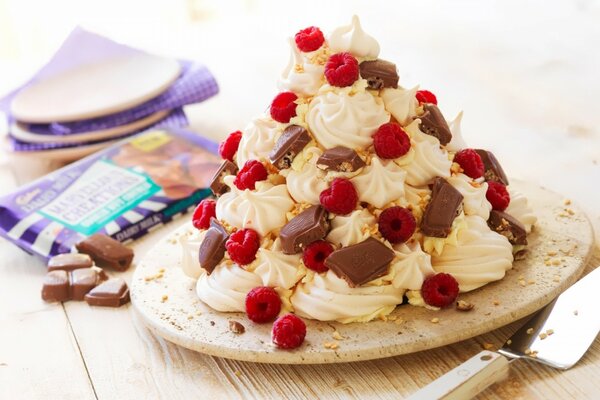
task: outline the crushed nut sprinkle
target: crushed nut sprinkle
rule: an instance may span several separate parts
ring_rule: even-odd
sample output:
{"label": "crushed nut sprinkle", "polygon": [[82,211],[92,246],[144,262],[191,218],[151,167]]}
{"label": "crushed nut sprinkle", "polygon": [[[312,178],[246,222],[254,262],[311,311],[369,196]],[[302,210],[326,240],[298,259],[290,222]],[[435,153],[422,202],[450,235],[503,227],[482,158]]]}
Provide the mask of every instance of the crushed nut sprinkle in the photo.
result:
{"label": "crushed nut sprinkle", "polygon": [[239,322],[234,320],[230,320],[229,323],[229,330],[234,333],[237,334],[243,334],[245,331],[245,327]]}
{"label": "crushed nut sprinkle", "polygon": [[533,328],[528,328],[526,332],[529,336],[530,335],[533,334],[534,330]]}
{"label": "crushed nut sprinkle", "polygon": [[440,319],[436,317],[432,318],[430,322],[434,323],[435,324],[439,323]]}
{"label": "crushed nut sprinkle", "polygon": [[474,308],[474,304],[468,302],[463,300],[458,300],[456,303],[456,309],[460,311],[464,311],[464,312],[472,310]]}
{"label": "crushed nut sprinkle", "polygon": [[337,340],[340,341],[344,340],[346,338],[340,334],[336,329],[332,334],[332,337]]}
{"label": "crushed nut sprinkle", "polygon": [[169,297],[168,298],[168,294],[167,296],[166,294],[161,297],[161,302],[163,303],[167,301]]}
{"label": "crushed nut sprinkle", "polygon": [[334,350],[339,348],[339,343],[336,341],[332,341],[334,342],[325,342],[323,346],[325,347],[323,348]]}
{"label": "crushed nut sprinkle", "polygon": [[493,349],[495,346],[491,343],[484,343],[483,346],[484,349],[489,350]]}

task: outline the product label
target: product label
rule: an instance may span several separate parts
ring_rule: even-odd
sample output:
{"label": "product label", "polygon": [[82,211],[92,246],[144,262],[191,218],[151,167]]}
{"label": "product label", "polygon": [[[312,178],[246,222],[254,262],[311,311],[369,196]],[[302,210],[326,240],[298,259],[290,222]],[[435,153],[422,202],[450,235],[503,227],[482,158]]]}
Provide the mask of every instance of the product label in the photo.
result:
{"label": "product label", "polygon": [[38,211],[42,215],[66,226],[84,235],[89,235],[99,230],[105,225],[136,206],[141,202],[158,192],[160,188],[149,177],[144,174],[120,167],[104,160],[99,160],[91,166],[72,184],[61,194]]}

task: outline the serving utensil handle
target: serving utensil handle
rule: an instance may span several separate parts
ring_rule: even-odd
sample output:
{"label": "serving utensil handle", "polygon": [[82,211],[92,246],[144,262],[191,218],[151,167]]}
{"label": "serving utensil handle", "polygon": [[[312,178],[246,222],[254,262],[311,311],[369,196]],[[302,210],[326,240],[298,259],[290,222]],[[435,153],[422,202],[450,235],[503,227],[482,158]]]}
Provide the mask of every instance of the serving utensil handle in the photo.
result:
{"label": "serving utensil handle", "polygon": [[503,356],[495,352],[484,350],[457,367],[440,377],[408,398],[411,400],[429,400],[437,399],[450,400],[459,399],[461,400],[473,398],[492,384],[507,377],[508,373],[508,360]]}

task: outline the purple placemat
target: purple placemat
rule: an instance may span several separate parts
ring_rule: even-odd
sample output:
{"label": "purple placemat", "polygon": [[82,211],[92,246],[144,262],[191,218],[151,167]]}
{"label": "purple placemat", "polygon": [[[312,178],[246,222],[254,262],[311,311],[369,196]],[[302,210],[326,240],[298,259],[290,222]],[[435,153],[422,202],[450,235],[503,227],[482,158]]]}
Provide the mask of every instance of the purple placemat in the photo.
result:
{"label": "purple placemat", "polygon": [[9,134],[9,141],[12,151],[17,152],[31,152],[49,150],[63,149],[95,144],[112,141],[125,138],[147,130],[158,128],[175,127],[180,128],[188,125],[188,120],[182,108],[177,108],[164,118],[151,125],[127,134],[101,140],[88,142],[68,143],[31,143],[19,140]]}

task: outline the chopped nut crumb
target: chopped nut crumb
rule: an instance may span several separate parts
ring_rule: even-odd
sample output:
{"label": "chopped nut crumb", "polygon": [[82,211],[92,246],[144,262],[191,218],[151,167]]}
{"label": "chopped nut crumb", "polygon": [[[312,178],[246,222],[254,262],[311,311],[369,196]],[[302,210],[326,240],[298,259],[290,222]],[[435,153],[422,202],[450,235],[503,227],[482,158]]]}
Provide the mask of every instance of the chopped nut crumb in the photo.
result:
{"label": "chopped nut crumb", "polygon": [[237,334],[243,334],[245,331],[245,327],[239,322],[234,320],[230,320],[229,323],[229,330]]}
{"label": "chopped nut crumb", "polygon": [[239,376],[240,378],[242,374],[241,373],[239,370],[236,370],[234,373],[235,376],[239,378]]}
{"label": "chopped nut crumb", "polygon": [[327,349],[331,349],[334,350],[339,348],[339,343],[335,341],[333,342],[325,342],[323,346]]}
{"label": "chopped nut crumb", "polygon": [[527,329],[526,333],[529,335],[531,335],[534,331],[534,329],[532,328],[528,328],[530,329]]}
{"label": "chopped nut crumb", "polygon": [[435,317],[431,319],[431,322],[434,323],[439,323],[440,319],[436,317]]}
{"label": "chopped nut crumb", "polygon": [[557,266],[561,264],[559,263],[561,263],[559,259],[556,259],[552,260],[552,265]]}
{"label": "chopped nut crumb", "polygon": [[535,284],[535,280],[531,279],[526,282],[530,285]]}
{"label": "chopped nut crumb", "polygon": [[187,318],[189,320],[191,320],[195,317],[192,315],[188,315]]}
{"label": "chopped nut crumb", "polygon": [[167,296],[166,294],[162,296],[161,301],[162,302],[164,303],[165,302],[168,300],[168,294]]}
{"label": "chopped nut crumb", "polygon": [[523,280],[519,280],[518,282],[520,286],[524,286],[522,287],[526,286],[526,282]]}
{"label": "chopped nut crumb", "polygon": [[463,300],[458,300],[456,303],[456,309],[460,311],[469,311],[473,309],[474,308],[474,304],[468,302]]}
{"label": "chopped nut crumb", "polygon": [[494,345],[490,343],[484,343],[483,346],[484,349],[489,350],[493,349],[494,347]]}
{"label": "chopped nut crumb", "polygon": [[546,333],[543,332],[539,334],[540,341],[541,340],[543,340],[547,338],[548,337],[547,333]]}
{"label": "chopped nut crumb", "polygon": [[337,340],[341,340],[340,341],[345,339],[345,337],[344,337],[336,330],[332,333],[332,337]]}
{"label": "chopped nut crumb", "polygon": [[165,268],[160,268],[159,271],[159,273],[164,273],[165,272]]}
{"label": "chopped nut crumb", "polygon": [[560,277],[559,275],[555,275],[553,279],[554,282],[560,282]]}
{"label": "chopped nut crumb", "polygon": [[493,303],[494,306],[496,306],[500,305],[500,302],[498,300],[494,300]]}
{"label": "chopped nut crumb", "polygon": [[564,205],[571,205],[571,200],[569,199],[565,199],[564,201]]}
{"label": "chopped nut crumb", "polygon": [[548,251],[547,254],[549,256],[556,256],[557,254],[557,252],[555,251]]}
{"label": "chopped nut crumb", "polygon": [[554,334],[554,330],[552,329],[548,329],[546,332],[547,335],[549,336],[553,334]]}
{"label": "chopped nut crumb", "polygon": [[525,350],[525,354],[527,355],[531,354],[531,348],[530,350],[529,348]]}
{"label": "chopped nut crumb", "polygon": [[506,343],[508,345],[512,344],[512,340],[510,339],[508,339]]}

